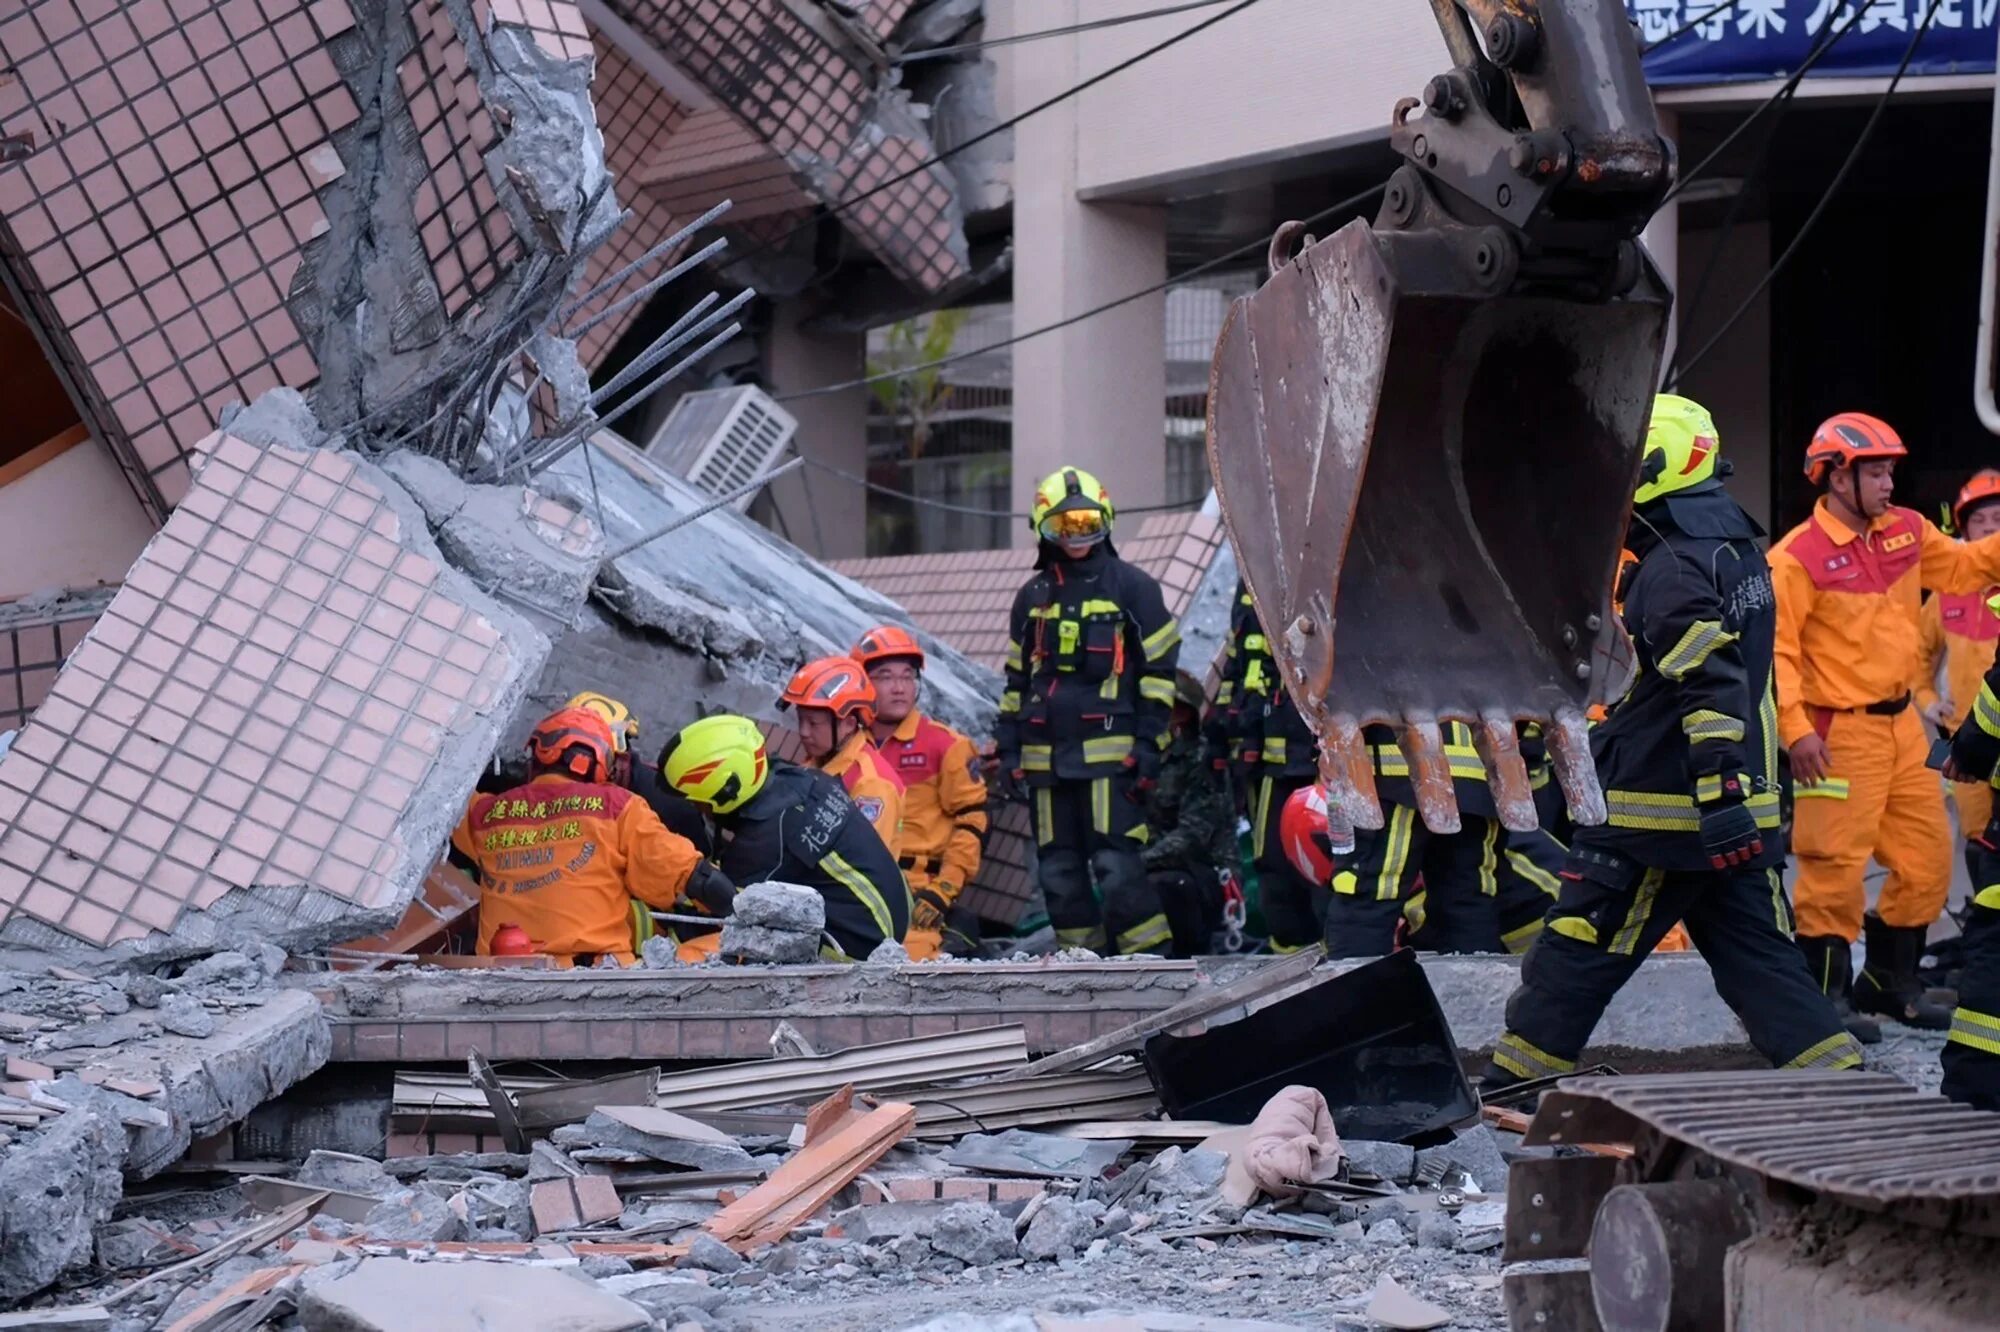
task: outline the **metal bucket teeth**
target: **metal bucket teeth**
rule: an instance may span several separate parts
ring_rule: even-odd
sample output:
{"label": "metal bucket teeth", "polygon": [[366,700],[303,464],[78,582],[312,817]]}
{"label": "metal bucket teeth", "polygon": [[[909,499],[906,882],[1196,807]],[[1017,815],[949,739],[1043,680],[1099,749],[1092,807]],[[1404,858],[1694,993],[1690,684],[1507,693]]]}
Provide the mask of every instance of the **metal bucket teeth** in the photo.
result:
{"label": "metal bucket teeth", "polygon": [[1328,724],[1321,750],[1321,783],[1327,799],[1330,819],[1338,812],[1356,828],[1378,830],[1385,826],[1385,819],[1375,787],[1373,773],[1359,726],[1352,718],[1335,715]]}
{"label": "metal bucket teeth", "polygon": [[1557,713],[1552,726],[1544,733],[1556,777],[1564,793],[1572,820],[1580,826],[1602,825],[1608,818],[1604,794],[1598,781],[1590,749],[1587,723],[1582,714],[1566,710]]}
{"label": "metal bucket teeth", "polygon": [[1522,758],[1514,722],[1508,718],[1489,714],[1472,727],[1474,744],[1487,770],[1490,788],[1502,826],[1510,831],[1529,832],[1540,826],[1532,786]]}
{"label": "metal bucket teeth", "polygon": [[1449,759],[1445,753],[1441,727],[1434,721],[1409,720],[1398,732],[1398,744],[1408,762],[1415,799],[1425,826],[1434,834],[1451,834],[1462,830]]}

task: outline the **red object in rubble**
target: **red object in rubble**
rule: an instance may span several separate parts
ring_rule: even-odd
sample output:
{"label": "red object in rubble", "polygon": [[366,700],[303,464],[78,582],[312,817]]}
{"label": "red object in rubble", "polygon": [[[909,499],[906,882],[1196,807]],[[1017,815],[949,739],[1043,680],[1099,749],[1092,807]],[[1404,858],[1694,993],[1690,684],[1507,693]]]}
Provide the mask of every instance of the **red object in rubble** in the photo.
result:
{"label": "red object in rubble", "polygon": [[501,925],[495,932],[490,943],[490,954],[496,956],[518,956],[532,954],[535,950],[531,940],[526,931],[519,925],[510,923]]}

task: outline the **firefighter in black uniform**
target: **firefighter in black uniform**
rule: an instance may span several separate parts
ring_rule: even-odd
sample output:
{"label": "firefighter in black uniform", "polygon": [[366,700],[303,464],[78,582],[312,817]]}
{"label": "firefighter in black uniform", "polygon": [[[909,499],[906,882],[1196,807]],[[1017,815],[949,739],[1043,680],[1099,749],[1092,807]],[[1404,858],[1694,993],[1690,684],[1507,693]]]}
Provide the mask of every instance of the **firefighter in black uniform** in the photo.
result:
{"label": "firefighter in black uniform", "polygon": [[720,713],[685,726],[663,750],[659,764],[664,782],[710,815],[720,828],[722,874],[740,887],[775,881],[813,887],[826,901],[826,930],[836,948],[822,950],[833,960],[864,960],[884,940],[902,941],[910,920],[910,896],[894,857],[835,775],[768,759],[762,731],[748,718]]}
{"label": "firefighter in black uniform", "polygon": [[1641,668],[1630,692],[1592,732],[1592,750],[1610,817],[1605,825],[1577,828],[1562,875],[1561,895],[1522,965],[1522,982],[1506,1005],[1507,1028],[1483,1074],[1487,1087],[1570,1072],[1611,997],[1676,921],[1685,919],[1692,941],[1710,964],[1719,994],[1742,1021],[1754,1046],[1775,1064],[1796,1068],[1858,1068],[1862,1051],[1810,974],[1792,937],[1790,906],[1778,875],[1783,859],[1773,663],[1775,601],[1755,522],[1722,491],[1718,435],[1707,411],[1688,399],[1661,394],[1654,406],[1626,545],[1639,560],[1625,591],[1623,613]]}
{"label": "firefighter in black uniform", "polygon": [[1038,877],[1059,942],[1125,954],[1169,951],[1172,934],[1157,893],[1149,883],[1139,854],[1148,837],[1144,804],[1159,774],[1169,735],[1180,634],[1155,580],[1118,557],[1109,540],[1114,516],[1110,498],[1094,476],[1068,466],[1049,475],[1036,490],[1030,520],[1041,542],[1035,574],[1017,595],[1011,614],[1005,690],[1000,700],[996,744],[1001,772],[1030,791],[1038,851]]}
{"label": "firefighter in black uniform", "polygon": [[[2000,797],[1996,797],[1995,813],[1981,833],[1968,839],[1966,851],[1974,889],[1963,931],[1963,965],[1958,986],[1958,1002],[1941,1056],[1943,1078],[1940,1090],[1945,1097],[1981,1110],[2000,1110]],[[1989,783],[2000,789],[2000,657],[1988,670],[1970,711],[1953,738],[1945,774],[1957,781]],[[1988,599],[1989,607],[2000,613],[2000,594]]]}
{"label": "firefighter in black uniform", "polygon": [[1233,607],[1224,681],[1218,692],[1218,709],[1224,713],[1216,728],[1225,736],[1248,801],[1247,813],[1252,829],[1252,859],[1258,873],[1261,907],[1273,953],[1293,952],[1318,942],[1326,888],[1300,874],[1287,854],[1278,830],[1282,811],[1293,792],[1317,779],[1318,741],[1283,689],[1274,659],[1247,586],[1239,581]]}
{"label": "firefighter in black uniform", "polygon": [[[1323,935],[1330,957],[1384,956],[1395,947],[1400,923],[1411,947],[1436,952],[1521,952],[1532,942],[1555,895],[1565,847],[1548,831],[1517,833],[1503,829],[1470,728],[1450,721],[1441,728],[1463,826],[1457,834],[1431,834],[1419,816],[1407,762],[1386,726],[1370,726],[1363,731],[1386,824],[1379,830],[1356,830],[1354,852],[1337,860]],[[1551,781],[1551,770],[1538,734],[1524,728],[1519,747],[1538,793]]]}

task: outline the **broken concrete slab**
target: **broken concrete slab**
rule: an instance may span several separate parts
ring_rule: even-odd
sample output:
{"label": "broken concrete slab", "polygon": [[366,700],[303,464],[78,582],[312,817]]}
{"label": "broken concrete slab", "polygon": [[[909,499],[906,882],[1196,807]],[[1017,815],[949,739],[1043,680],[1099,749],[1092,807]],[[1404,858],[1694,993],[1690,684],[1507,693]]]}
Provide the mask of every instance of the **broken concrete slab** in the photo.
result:
{"label": "broken concrete slab", "polygon": [[[694,698],[710,707],[775,721],[777,694],[796,667],[812,658],[845,653],[868,629],[887,622],[909,626],[908,615],[893,602],[825,566],[727,506],[674,534],[609,562],[601,574],[602,598],[585,611],[577,628],[551,658],[535,693],[558,699],[587,688],[604,690],[625,701],[652,736],[665,737],[694,718]],[[601,526],[613,550],[710,504],[710,497],[662,470],[610,432],[603,432],[537,477],[537,488],[558,495]],[[1000,690],[1000,678],[927,633],[917,632],[928,656],[923,705],[932,716],[974,736],[990,735]]]}
{"label": "broken concrete slab", "polygon": [[989,1205],[973,1202],[952,1203],[938,1218],[930,1239],[933,1248],[970,1266],[986,1266],[1016,1257],[1019,1251],[1013,1222]]}
{"label": "broken concrete slab", "polygon": [[732,903],[731,910],[735,920],[745,925],[808,935],[816,940],[825,926],[825,900],[818,891],[806,886],[777,882],[767,882],[743,887]]}
{"label": "broken concrete slab", "polygon": [[546,1234],[576,1229],[615,1219],[623,1212],[624,1206],[611,1179],[601,1175],[584,1175],[536,1183],[530,1189],[530,1202],[536,1234]]}
{"label": "broken concrete slab", "polygon": [[740,1170],[752,1166],[752,1157],[728,1135],[668,1110],[647,1107],[604,1107],[592,1113],[580,1127],[580,1137],[595,1145],[627,1148],[648,1159],[700,1171]]}
{"label": "broken concrete slab", "polygon": [[731,918],[723,925],[719,947],[720,955],[731,962],[761,964],[806,964],[819,959],[820,941],[818,936],[745,924]]}
{"label": "broken concrete slab", "polygon": [[443,562],[414,500],[381,469],[353,454],[327,449],[299,395],[275,389],[205,444],[191,491],[147,548],[0,765],[0,945],[58,953],[89,945],[125,958],[189,955],[260,940],[304,952],[386,926],[403,913],[548,647],[544,635]]}
{"label": "broken concrete slab", "polygon": [[389,1257],[367,1257],[353,1269],[333,1279],[303,1286],[298,1311],[305,1332],[540,1332],[558,1326],[565,1332],[632,1332],[652,1325],[651,1315],[637,1305],[549,1268],[489,1263],[444,1264]]}
{"label": "broken concrete slab", "polygon": [[294,1176],[296,1183],[351,1193],[382,1197],[396,1190],[396,1181],[378,1160],[348,1153],[314,1149]]}
{"label": "broken concrete slab", "polygon": [[371,1238],[382,1241],[437,1242],[459,1239],[463,1232],[463,1220],[443,1198],[423,1189],[403,1189],[386,1196],[361,1221],[362,1228]]}
{"label": "broken concrete slab", "polygon": [[0,1302],[12,1302],[43,1288],[67,1271],[87,1264],[92,1258],[94,1227],[108,1219],[123,1190],[118,1166],[123,1156],[125,1132],[107,1096],[87,1090],[78,1105],[0,1154]]}
{"label": "broken concrete slab", "polygon": [[[1131,1140],[1080,1140],[1020,1130],[1010,1130],[996,1135],[970,1134],[945,1152],[945,1159],[956,1167],[1010,1176],[1087,1179],[1099,1179],[1134,1145]],[[1226,1158],[1211,1152],[1221,1164],[1226,1166]]]}

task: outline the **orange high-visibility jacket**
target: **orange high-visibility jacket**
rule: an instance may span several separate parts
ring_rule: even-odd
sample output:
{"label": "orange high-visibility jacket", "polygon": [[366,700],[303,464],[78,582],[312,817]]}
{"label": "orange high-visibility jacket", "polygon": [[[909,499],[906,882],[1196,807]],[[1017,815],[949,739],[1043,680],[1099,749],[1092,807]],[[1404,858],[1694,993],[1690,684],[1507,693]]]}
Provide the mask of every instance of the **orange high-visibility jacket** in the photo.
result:
{"label": "orange high-visibility jacket", "polygon": [[904,784],[903,821],[899,854],[912,890],[928,887],[949,904],[978,872],[987,825],[987,788],[980,769],[980,759],[970,739],[913,709],[880,746],[882,757]]}
{"label": "orange high-visibility jacket", "polygon": [[690,841],[669,831],[645,800],[619,785],[580,782],[561,774],[545,774],[503,793],[475,795],[452,837],[453,846],[476,863],[482,888],[478,952],[488,954],[493,935],[503,924],[519,924],[537,949],[567,960],[578,955],[610,955],[625,963],[633,961],[630,904],[633,897],[662,910],[672,910],[702,857]]}
{"label": "orange high-visibility jacket", "polygon": [[823,771],[839,778],[856,805],[869,820],[893,856],[898,856],[905,798],[902,783],[877,749],[868,731],[860,728],[820,766]]}
{"label": "orange high-visibility jacket", "polygon": [[1775,668],[1781,741],[1789,747],[1814,730],[1811,709],[1851,710],[1901,697],[1909,690],[1920,660],[1920,590],[1966,594],[2000,579],[2000,535],[1969,543],[1952,540],[1915,510],[1893,506],[1860,535],[1833,518],[1823,497],[1810,517],[1773,546],[1769,559],[1777,601]]}
{"label": "orange high-visibility jacket", "polygon": [[1939,593],[1924,602],[1920,623],[1920,664],[1913,690],[1915,704],[1923,710],[1938,702],[1940,669],[1942,664],[1943,696],[1951,703],[1947,729],[1955,731],[1970,711],[1988,667],[1994,664],[1996,641],[2000,641],[2000,616],[1987,606],[1987,598],[1995,589],[1988,587],[1972,593]]}

